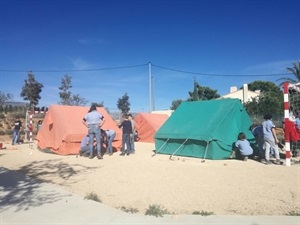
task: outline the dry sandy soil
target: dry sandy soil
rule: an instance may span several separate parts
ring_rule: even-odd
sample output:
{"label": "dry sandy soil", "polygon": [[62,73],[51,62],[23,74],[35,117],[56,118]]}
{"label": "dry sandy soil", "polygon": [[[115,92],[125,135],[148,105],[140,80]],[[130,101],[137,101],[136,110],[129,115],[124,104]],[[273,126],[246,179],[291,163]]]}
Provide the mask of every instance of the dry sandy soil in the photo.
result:
{"label": "dry sandy soil", "polygon": [[136,143],[136,154],[127,156],[119,156],[118,152],[111,156],[105,155],[103,160],[93,159],[71,155],[72,156],[62,156],[38,151],[36,144],[26,144],[11,146],[7,140],[4,144],[5,150],[0,150],[0,157],[1,167],[20,172],[44,182],[56,184],[68,191],[84,196],[93,193],[98,195],[103,204],[118,208],[124,207],[128,209],[135,209],[144,214],[149,205],[157,204],[175,214],[191,214],[196,211],[212,212],[217,215],[286,215],[290,213],[300,213],[300,169],[299,158],[295,159],[297,163],[291,166],[265,165],[251,159],[246,162],[234,160],[223,160],[217,161],[207,160],[203,162],[199,159],[192,158],[174,157],[170,161],[169,156],[158,154],[153,157],[154,143]]}

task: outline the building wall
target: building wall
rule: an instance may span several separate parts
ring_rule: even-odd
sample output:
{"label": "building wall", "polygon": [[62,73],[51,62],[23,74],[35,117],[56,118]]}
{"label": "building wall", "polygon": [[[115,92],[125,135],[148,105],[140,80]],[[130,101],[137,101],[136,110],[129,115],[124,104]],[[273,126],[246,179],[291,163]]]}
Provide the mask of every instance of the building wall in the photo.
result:
{"label": "building wall", "polygon": [[253,91],[249,91],[248,88],[247,84],[244,84],[243,87],[243,89],[237,90],[237,88],[235,87],[231,87],[230,90],[231,92],[228,94],[224,95],[221,97],[222,99],[227,98],[236,98],[240,99],[242,103],[250,101],[252,101],[252,98],[258,97],[260,93],[260,91],[258,90],[254,92]]}

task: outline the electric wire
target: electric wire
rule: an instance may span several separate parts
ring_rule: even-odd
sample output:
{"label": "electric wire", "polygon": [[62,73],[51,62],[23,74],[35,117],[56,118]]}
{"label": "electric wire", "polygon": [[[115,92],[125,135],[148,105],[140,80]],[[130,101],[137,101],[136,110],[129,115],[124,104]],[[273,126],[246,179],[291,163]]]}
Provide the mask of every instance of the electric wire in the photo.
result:
{"label": "electric wire", "polygon": [[[149,63],[145,63],[145,64],[134,65],[115,67],[102,68],[86,69],[72,69],[66,70],[68,69],[62,70],[17,70],[11,69],[13,70],[7,69],[0,69],[0,72],[16,72],[25,73],[29,72],[42,73],[57,73],[62,72],[60,73],[69,72],[85,72],[100,71],[111,70],[126,69],[140,67],[147,66],[150,64]],[[272,76],[279,76],[292,75],[291,73],[287,73],[269,74],[217,74],[211,73],[195,72],[183,70],[176,69],[158,65],[150,63],[151,64],[152,67],[154,67],[166,70],[182,73],[195,75],[200,76],[208,76],[229,77],[242,77],[240,76],[247,77],[253,77]]]}

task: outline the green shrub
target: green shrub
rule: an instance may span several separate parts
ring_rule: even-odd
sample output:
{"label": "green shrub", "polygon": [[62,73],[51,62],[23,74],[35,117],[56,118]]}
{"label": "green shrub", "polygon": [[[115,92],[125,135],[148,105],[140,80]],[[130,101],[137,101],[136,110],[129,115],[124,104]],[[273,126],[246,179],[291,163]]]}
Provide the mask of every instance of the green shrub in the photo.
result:
{"label": "green shrub", "polygon": [[292,216],[300,216],[300,212],[292,211],[291,211],[287,214],[285,215]]}
{"label": "green shrub", "polygon": [[134,208],[127,208],[124,206],[123,205],[120,209],[125,212],[128,213],[132,213],[133,214],[134,213],[138,213],[140,211],[138,209]]}
{"label": "green shrub", "polygon": [[163,217],[164,214],[171,214],[166,210],[168,209],[163,209],[165,208],[160,206],[160,205],[155,204],[153,205],[149,205],[149,208],[146,210],[145,215],[151,215],[156,217],[161,216],[159,217]]}
{"label": "green shrub", "polygon": [[101,199],[98,197],[98,195],[92,192],[90,193],[88,193],[84,198],[84,199],[91,200],[102,203]]}
{"label": "green shrub", "polygon": [[213,215],[215,214],[213,212],[209,212],[201,210],[202,211],[195,211],[191,214],[196,215],[206,216]]}

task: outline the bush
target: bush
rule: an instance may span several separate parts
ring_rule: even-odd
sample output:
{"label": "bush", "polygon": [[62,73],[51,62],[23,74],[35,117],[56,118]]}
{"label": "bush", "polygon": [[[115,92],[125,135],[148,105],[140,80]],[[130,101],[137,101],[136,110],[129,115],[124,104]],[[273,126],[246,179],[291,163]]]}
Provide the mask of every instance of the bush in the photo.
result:
{"label": "bush", "polygon": [[288,213],[287,216],[300,216],[300,212],[292,211]]}
{"label": "bush", "polygon": [[21,119],[25,119],[26,117],[26,112],[13,112],[15,113],[11,113],[10,115],[14,120],[17,116],[18,117]]}
{"label": "bush", "polygon": [[206,216],[213,215],[215,214],[213,212],[209,212],[201,210],[202,211],[195,211],[191,214],[196,215]]}
{"label": "bush", "polygon": [[13,134],[13,130],[9,129],[6,129],[5,132],[6,135],[12,135]]}
{"label": "bush", "polygon": [[145,215],[151,215],[157,217],[159,217],[157,216],[163,217],[164,214],[171,214],[166,210],[168,209],[165,209],[159,205],[155,204],[153,205],[149,205],[149,208],[146,210]]}
{"label": "bush", "polygon": [[90,193],[89,193],[83,198],[85,199],[92,200],[98,202],[102,203],[100,202],[102,202],[100,198],[99,199],[98,195],[92,192]]}
{"label": "bush", "polygon": [[134,213],[138,213],[140,211],[138,209],[134,208],[127,208],[124,206],[123,205],[120,209],[125,212],[128,213],[132,213],[133,214]]}

